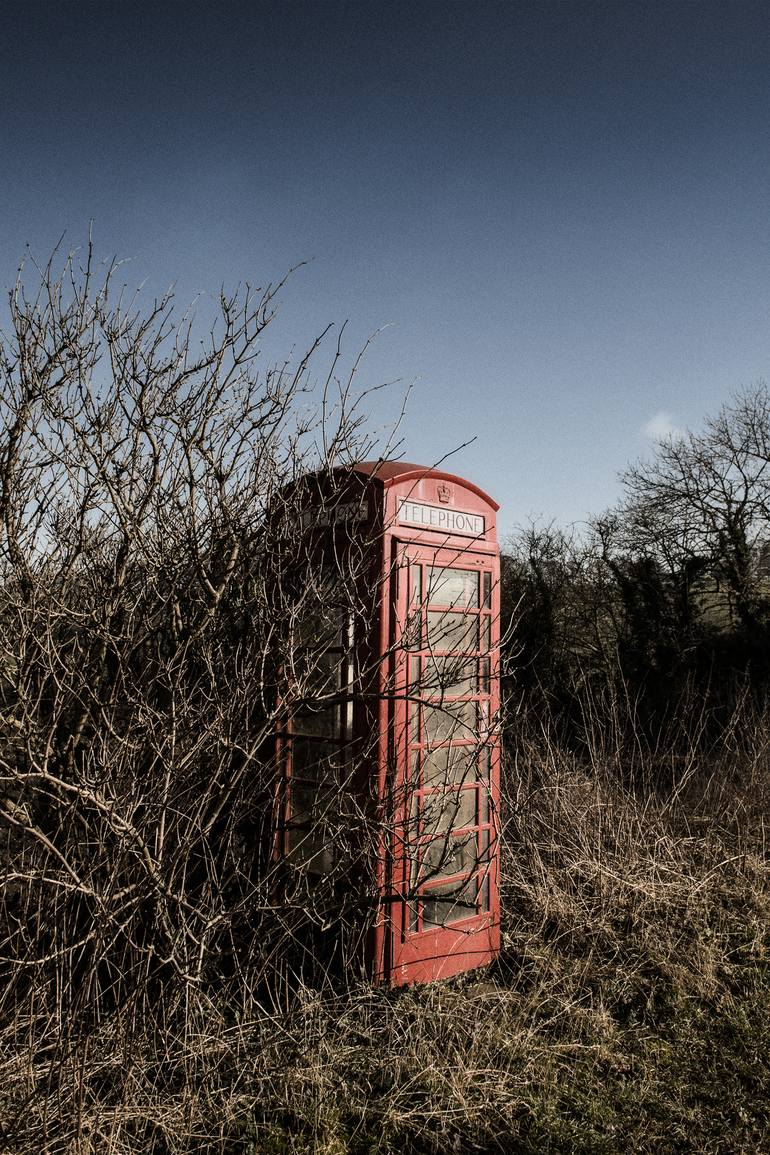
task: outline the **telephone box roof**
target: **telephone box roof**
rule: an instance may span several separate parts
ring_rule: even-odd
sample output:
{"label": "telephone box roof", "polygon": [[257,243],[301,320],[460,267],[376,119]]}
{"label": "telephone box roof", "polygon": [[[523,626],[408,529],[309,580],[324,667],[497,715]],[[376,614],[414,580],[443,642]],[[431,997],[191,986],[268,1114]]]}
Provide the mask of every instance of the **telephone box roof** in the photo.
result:
{"label": "telephone box roof", "polygon": [[351,471],[376,479],[386,488],[398,482],[429,477],[454,483],[477,494],[497,512],[499,504],[475,484],[460,476],[427,466],[401,461],[379,460],[357,462],[350,467]]}

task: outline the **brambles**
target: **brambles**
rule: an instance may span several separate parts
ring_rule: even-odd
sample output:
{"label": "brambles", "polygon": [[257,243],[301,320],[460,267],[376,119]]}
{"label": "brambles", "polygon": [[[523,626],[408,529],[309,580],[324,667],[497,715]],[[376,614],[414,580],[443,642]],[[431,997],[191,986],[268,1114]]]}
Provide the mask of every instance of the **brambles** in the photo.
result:
{"label": "brambles", "polygon": [[754,757],[736,764],[728,748],[710,768],[656,799],[635,796],[597,750],[590,769],[534,736],[520,745],[518,774],[509,781],[504,838],[505,946],[500,964],[486,975],[392,992],[353,981],[334,992],[300,983],[282,1006],[252,998],[198,997],[187,1030],[114,1015],[90,1033],[87,1053],[73,1049],[52,1062],[17,1043],[4,1067],[0,1109],[21,1150],[101,1151],[370,1152],[473,1150],[637,1153],[657,1150],[762,1152],[770,1135],[768,1043],[770,890],[762,840],[761,792],[767,790],[767,733],[755,717]]}
{"label": "brambles", "polygon": [[[679,696],[669,730],[638,726],[638,688],[623,680],[612,636],[645,653],[641,632],[605,632],[610,573],[562,539],[529,541],[535,599],[526,642],[534,671],[540,643],[547,658],[548,710],[531,680],[526,711],[510,715],[502,832],[505,949],[499,965],[484,976],[395,993],[301,968],[313,955],[314,936],[340,908],[334,872],[320,888],[296,860],[288,884],[269,852],[277,772],[272,739],[287,707],[318,723],[333,687],[303,644],[330,581],[304,549],[301,478],[312,468],[326,471],[334,503],[333,468],[373,454],[344,382],[334,420],[317,437],[306,410],[312,359],[258,371],[259,338],[271,320],[274,291],[221,300],[218,321],[201,350],[164,300],[146,316],[112,296],[113,270],[97,285],[88,260],[45,272],[39,296],[14,296],[2,358],[0,473],[2,543],[0,780],[5,872],[0,925],[0,1127],[8,1150],[60,1153],[500,1150],[758,1152],[768,1147],[768,1053],[767,718],[748,693],[711,728],[705,701]],[[331,578],[345,612],[366,615],[356,578],[366,558],[352,554]],[[461,684],[468,671],[429,662],[421,671],[432,691]],[[328,824],[324,846],[350,853],[350,821],[371,822],[364,812]],[[521,633],[511,649],[512,700],[520,687]],[[573,730],[566,742],[560,693],[566,671]],[[509,571],[514,619],[528,609]],[[540,611],[550,624],[546,646],[537,630]],[[648,573],[647,605],[658,588]]]}
{"label": "brambles", "polygon": [[[263,367],[259,355],[281,285],[222,297],[207,332],[191,317],[176,318],[171,295],[144,311],[117,286],[117,264],[97,273],[90,247],[81,266],[72,254],[57,272],[52,260],[29,296],[22,276],[11,295],[8,329],[0,346],[0,698],[0,807],[6,872],[0,928],[0,1013],[8,1023],[22,1018],[41,1039],[54,1028],[58,1046],[114,1016],[185,1016],[189,998],[230,981],[253,987],[264,982],[290,947],[327,918],[323,887],[308,888],[307,871],[295,870],[294,898],[275,900],[282,886],[275,851],[277,766],[274,739],[287,709],[324,691],[311,683],[322,652],[298,676],[298,624],[323,598],[324,575],[307,546],[308,516],[322,523],[338,499],[334,471],[371,452],[349,379],[338,380],[339,349],[316,396],[312,379],[320,341],[296,361]],[[335,603],[361,615],[360,570],[368,565],[364,541],[334,568]],[[329,483],[308,514],[306,474],[325,474]],[[328,831],[330,843],[350,837],[350,824]]]}

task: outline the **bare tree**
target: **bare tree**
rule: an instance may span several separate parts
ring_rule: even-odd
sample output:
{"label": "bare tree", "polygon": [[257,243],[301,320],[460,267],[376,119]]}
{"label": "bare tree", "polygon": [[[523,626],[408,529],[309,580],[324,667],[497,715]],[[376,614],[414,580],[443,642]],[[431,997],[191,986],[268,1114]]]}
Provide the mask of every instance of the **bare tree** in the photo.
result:
{"label": "bare tree", "polygon": [[616,520],[614,536],[617,544],[628,552],[656,558],[670,573],[687,574],[694,578],[707,569],[726,598],[729,611],[744,629],[754,628],[763,612],[756,576],[757,548],[766,540],[770,498],[770,396],[764,383],[741,393],[722,408],[716,417],[707,419],[703,432],[670,437],[659,442],[654,459],[634,466],[623,475],[626,496]]}

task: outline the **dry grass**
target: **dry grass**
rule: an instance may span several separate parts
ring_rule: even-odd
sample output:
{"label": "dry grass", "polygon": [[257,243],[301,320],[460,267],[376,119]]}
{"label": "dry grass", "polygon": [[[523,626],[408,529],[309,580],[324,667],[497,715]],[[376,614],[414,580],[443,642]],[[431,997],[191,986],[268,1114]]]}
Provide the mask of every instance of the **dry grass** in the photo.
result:
{"label": "dry grass", "polygon": [[64,1042],[54,1029],[17,1021],[3,1038],[0,1104],[8,1151],[112,1155],[135,1153],[382,1153],[399,1151],[606,1152],[761,1152],[770,1149],[770,906],[765,839],[767,768],[761,742],[737,765],[711,763],[709,777],[690,772],[665,792],[636,794],[623,785],[609,761],[584,768],[550,745],[521,742],[504,819],[504,950],[493,970],[451,982],[392,992],[355,981],[344,989],[296,987],[280,1006],[244,993],[204,997],[199,990],[144,1024],[116,1014],[85,1037]]}
{"label": "dry grass", "polygon": [[[203,346],[168,296],[144,312],[118,285],[117,263],[98,276],[89,251],[18,282],[10,300],[11,335],[0,342],[0,511],[3,530],[0,623],[0,831],[6,868],[0,893],[0,1150],[28,1155],[266,1155],[470,1151],[531,1152],[757,1152],[770,1150],[768,903],[766,844],[770,724],[744,704],[714,750],[706,745],[715,720],[702,700],[670,704],[674,736],[661,735],[653,752],[632,733],[636,704],[610,680],[595,702],[580,675],[589,751],[578,763],[545,735],[513,734],[502,823],[505,950],[490,972],[400,992],[372,988],[358,976],[277,984],[294,959],[311,957],[322,926],[345,921],[333,875],[310,889],[306,867],[270,856],[277,770],[266,757],[290,710],[327,703],[335,681],[318,683],[319,635],[305,640],[329,589],[312,547],[314,531],[335,525],[351,494],[337,468],[375,455],[349,375],[340,377],[339,346],[328,369],[329,401],[308,428],[307,394],[319,341],[299,358],[261,369],[261,335],[273,316],[276,287],[222,297]],[[359,526],[347,541],[342,519],[332,579],[337,610],[366,632],[372,602],[360,594],[372,569]],[[373,843],[369,807],[348,807],[353,792],[341,788],[338,821],[328,823],[341,876]],[[367,695],[381,656],[355,678]],[[347,910],[368,898],[348,886]]]}

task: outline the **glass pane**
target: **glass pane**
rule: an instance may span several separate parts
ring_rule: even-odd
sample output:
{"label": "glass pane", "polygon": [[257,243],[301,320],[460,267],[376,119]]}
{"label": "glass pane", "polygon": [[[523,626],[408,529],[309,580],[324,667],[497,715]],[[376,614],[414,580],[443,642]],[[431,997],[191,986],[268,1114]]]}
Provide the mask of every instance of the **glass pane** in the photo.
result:
{"label": "glass pane", "polygon": [[404,628],[402,645],[408,650],[420,649],[422,640],[422,615],[420,610],[417,610],[408,615]]}
{"label": "glass pane", "polygon": [[314,741],[296,736],[292,741],[292,775],[298,778],[318,780],[334,775],[341,765],[341,752],[338,746],[334,743]]}
{"label": "glass pane", "polygon": [[288,833],[288,847],[291,858],[294,863],[307,865],[308,869],[316,873],[324,873],[330,871],[334,865],[334,857],[333,848],[321,830],[317,829],[306,830],[290,829]]}
{"label": "glass pane", "polygon": [[435,878],[463,873],[473,870],[477,864],[477,851],[475,834],[458,837],[444,835],[423,846],[422,851],[422,879]]}
{"label": "glass pane", "polygon": [[491,620],[490,616],[485,614],[481,616],[481,643],[479,647],[482,652],[488,652],[490,648],[490,628]]}
{"label": "glass pane", "polygon": [[308,825],[318,821],[324,814],[328,814],[332,807],[335,794],[333,789],[319,787],[316,783],[303,782],[292,779],[290,792],[291,804],[291,819],[293,823]]}
{"label": "glass pane", "polygon": [[490,886],[489,873],[486,871],[481,880],[481,884],[479,890],[479,904],[481,911],[490,911]]}
{"label": "glass pane", "polygon": [[479,662],[479,693],[487,695],[490,691],[490,662],[489,658],[482,658]]}
{"label": "glass pane", "polygon": [[419,854],[417,845],[413,844],[408,856],[410,893],[416,893],[419,886]]}
{"label": "glass pane", "polygon": [[490,816],[490,796],[488,788],[482,786],[480,793],[480,804],[479,823],[483,825],[489,822]]}
{"label": "glass pane", "polygon": [[483,577],[483,604],[484,608],[490,608],[491,602],[491,574],[488,572],[484,572]]}
{"label": "glass pane", "polygon": [[292,728],[295,733],[333,737],[339,736],[340,715],[338,706],[328,701],[340,695],[344,684],[344,664],[342,651],[333,649],[316,654],[304,653],[296,663],[296,690],[303,698],[294,708],[292,716]]}
{"label": "glass pane", "polygon": [[429,788],[454,785],[473,784],[476,780],[476,749],[470,746],[450,746],[437,749],[423,751],[423,771],[424,785]]}
{"label": "glass pane", "polygon": [[479,607],[479,575],[478,571],[449,568],[433,568],[429,568],[428,588],[428,603],[456,607]]}
{"label": "glass pane", "polygon": [[344,655],[340,649],[329,649],[324,652],[313,653],[309,651],[303,656],[303,661],[307,661],[307,670],[297,671],[307,698],[332,694],[340,691],[343,685],[344,663],[343,659]]}
{"label": "glass pane", "polygon": [[491,860],[491,835],[489,830],[481,830],[479,838],[479,861],[482,866],[488,867]]}
{"label": "glass pane", "polygon": [[476,824],[476,788],[466,788],[461,790],[453,789],[422,796],[422,832],[427,835],[443,834],[450,830],[472,826]]}
{"label": "glass pane", "polygon": [[423,897],[423,925],[441,925],[463,919],[476,914],[476,879],[470,879],[463,883],[445,884],[426,891]]}
{"label": "glass pane", "polygon": [[427,655],[423,679],[423,695],[442,696],[457,696],[476,693],[476,660],[457,656],[443,656]]}
{"label": "glass pane", "polygon": [[410,693],[414,694],[420,690],[420,660],[419,656],[414,656],[410,658]]}
{"label": "glass pane", "polygon": [[329,706],[314,708],[312,703],[307,703],[292,717],[292,729],[297,734],[322,737],[338,737],[340,732],[340,706]]}
{"label": "glass pane", "polygon": [[474,614],[463,614],[446,611],[428,611],[427,616],[427,645],[429,649],[444,650],[478,650],[478,617]]}
{"label": "glass pane", "polygon": [[410,568],[411,578],[411,604],[420,604],[422,597],[422,567],[418,564],[412,563]]}
{"label": "glass pane", "polygon": [[420,779],[420,765],[421,755],[419,749],[412,754],[411,769],[411,782],[414,788],[418,788]]}
{"label": "glass pane", "polygon": [[[408,842],[416,845],[420,834],[420,819],[422,804],[422,796],[410,786],[407,791],[408,811],[407,832],[406,837]],[[417,854],[416,849],[407,852],[407,859],[416,864]]]}
{"label": "glass pane", "polygon": [[419,704],[413,702],[409,704],[410,727],[410,741],[413,746],[420,743],[420,714],[421,712]]}
{"label": "glass pane", "polygon": [[429,743],[438,743],[452,740],[457,741],[469,741],[475,737],[477,720],[476,713],[477,702],[471,700],[448,700],[443,705],[424,707],[424,727],[425,741]]}
{"label": "glass pane", "polygon": [[312,604],[309,597],[307,602],[298,609],[296,621],[296,639],[300,646],[311,647],[314,653],[330,647],[347,645],[347,613],[345,609],[328,603],[319,605],[314,594]]}
{"label": "glass pane", "polygon": [[465,906],[460,907],[454,900],[436,899],[427,899],[423,904],[423,922],[425,927],[434,926],[442,926],[475,913],[475,904],[472,911]]}
{"label": "glass pane", "polygon": [[490,703],[488,699],[481,699],[478,703],[478,732],[479,738],[483,741],[487,741],[491,733],[490,710]]}

